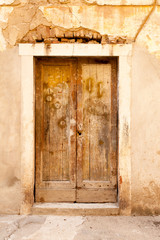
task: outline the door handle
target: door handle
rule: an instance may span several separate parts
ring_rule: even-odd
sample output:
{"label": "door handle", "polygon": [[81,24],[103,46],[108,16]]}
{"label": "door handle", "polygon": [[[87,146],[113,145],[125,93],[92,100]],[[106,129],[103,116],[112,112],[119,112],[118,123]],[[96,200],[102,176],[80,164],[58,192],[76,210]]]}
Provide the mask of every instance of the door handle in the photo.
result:
{"label": "door handle", "polygon": [[82,124],[78,124],[77,127],[77,133],[80,137],[82,134],[82,127],[83,129]]}
{"label": "door handle", "polygon": [[77,130],[77,133],[80,137],[82,134],[83,133]]}

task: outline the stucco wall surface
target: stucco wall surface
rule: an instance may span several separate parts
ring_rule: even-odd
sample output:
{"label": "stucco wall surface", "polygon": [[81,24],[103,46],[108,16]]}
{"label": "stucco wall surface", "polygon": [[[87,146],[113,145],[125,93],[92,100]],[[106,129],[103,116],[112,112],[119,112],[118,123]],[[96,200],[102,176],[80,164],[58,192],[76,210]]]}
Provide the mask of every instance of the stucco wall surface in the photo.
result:
{"label": "stucco wall surface", "polygon": [[160,62],[155,56],[150,54],[146,49],[141,47],[136,44],[134,47],[132,62],[132,100],[131,109],[132,113],[131,117],[132,131],[132,142],[131,144],[132,150],[132,213],[140,214],[160,214],[160,179],[159,175],[160,165],[160,140],[159,136],[160,128],[160,115],[159,111],[160,105],[159,95],[160,87],[160,70],[159,66]]}
{"label": "stucco wall surface", "polygon": [[21,167],[20,154],[20,58],[18,55],[18,47],[13,48],[0,53],[0,116],[0,177],[0,212],[10,214],[19,212],[19,208],[21,200],[21,189],[20,180],[21,176],[20,171]]}
{"label": "stucco wall surface", "polygon": [[160,19],[160,1],[145,0],[125,0],[108,1],[98,0],[74,0],[69,1],[61,0],[43,0],[39,1],[31,0],[0,0],[0,81],[1,85],[0,92],[0,110],[1,114],[0,119],[0,167],[1,171],[0,182],[0,213],[19,213],[22,196],[20,182],[21,177],[20,136],[21,92],[20,67],[20,57],[18,54],[18,44],[28,32],[33,30],[40,25],[52,27],[62,28],[66,30],[77,29],[79,27],[99,32],[101,35],[105,34],[115,36],[124,36],[133,43],[133,52],[131,65],[132,69],[131,75],[132,79],[131,118],[131,135],[132,167],[131,171],[132,179],[132,214],[156,214],[160,213],[160,181],[159,177],[160,167],[160,140],[159,136],[160,128],[160,103],[159,99],[160,81],[160,29],[159,25]]}

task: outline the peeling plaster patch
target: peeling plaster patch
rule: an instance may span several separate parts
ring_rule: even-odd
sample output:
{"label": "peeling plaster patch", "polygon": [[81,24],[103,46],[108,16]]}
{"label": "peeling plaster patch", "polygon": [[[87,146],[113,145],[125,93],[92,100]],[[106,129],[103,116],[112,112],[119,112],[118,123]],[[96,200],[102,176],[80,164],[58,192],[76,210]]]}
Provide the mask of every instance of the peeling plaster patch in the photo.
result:
{"label": "peeling plaster patch", "polygon": [[28,3],[29,0],[20,0],[20,3],[23,4]]}
{"label": "peeling plaster patch", "polygon": [[[33,0],[30,0],[29,4],[10,9],[3,7],[1,11],[5,11],[0,14],[2,23],[3,33],[6,41],[13,47],[18,42],[31,30],[36,28],[37,26],[42,25],[53,27],[56,26],[62,27],[66,29],[77,28],[81,27],[89,29],[93,29],[103,35],[107,34],[107,35],[124,37],[132,40],[135,36],[141,24],[152,8],[153,7],[132,7],[134,8],[123,7],[123,8],[107,6],[102,8],[99,6],[86,6],[85,4],[79,5],[71,5],[62,4],[56,5],[42,6],[30,4]],[[7,18],[8,16],[6,10],[10,14],[7,22]],[[132,25],[132,28],[129,27]]]}
{"label": "peeling plaster patch", "polygon": [[11,46],[15,45],[17,41],[23,38],[30,29],[34,22],[34,26],[38,25],[40,21],[43,25],[44,22],[47,26],[48,22],[40,11],[39,12],[38,6],[34,7],[34,5],[28,4],[25,5],[20,7],[14,8],[8,19],[8,23],[7,26],[3,27],[3,33],[6,40]]}
{"label": "peeling plaster patch", "polygon": [[84,0],[84,2],[91,4],[106,5],[152,5],[154,2],[154,0]]}
{"label": "peeling plaster patch", "polygon": [[77,7],[77,6],[70,8],[69,7],[64,5],[64,6],[60,8],[61,7],[53,7],[55,8],[49,7],[51,8],[42,6],[38,8],[41,10],[48,21],[53,23],[53,24],[58,26],[62,26],[66,28],[70,28],[74,27],[77,28],[81,26],[81,21],[80,17],[78,13],[80,6]]}
{"label": "peeling plaster patch", "polygon": [[126,7],[121,8],[119,7],[104,6],[104,7],[94,5],[89,7],[85,5],[81,6],[82,5],[74,5],[76,6],[70,5],[69,7],[66,5],[62,5],[58,7],[51,7],[53,6],[47,7],[41,6],[40,9],[43,13],[47,20],[54,25],[66,28],[75,28],[82,27],[91,29],[95,29],[102,34],[105,34],[125,36],[125,35],[129,38],[134,38],[140,26],[153,7],[134,7],[130,8]]}
{"label": "peeling plaster patch", "polygon": [[50,24],[52,23],[49,23],[45,17],[40,9],[38,9],[32,20],[32,22],[30,24],[30,30],[32,30],[38,26],[39,25],[43,25],[41,24],[48,26],[52,25]]}
{"label": "peeling plaster patch", "polygon": [[0,0],[0,5],[7,4],[11,4],[15,2],[15,0]]}
{"label": "peeling plaster patch", "polygon": [[6,42],[4,37],[2,33],[2,29],[0,29],[0,51],[4,51],[6,48]]}
{"label": "peeling plaster patch", "polygon": [[[39,5],[51,3],[53,2],[49,2],[52,0],[37,0],[39,1],[35,0],[28,0],[30,4],[34,4],[38,6]],[[57,0],[53,0],[55,4],[55,2]]]}
{"label": "peeling plaster patch", "polygon": [[59,0],[60,3],[69,3],[71,1],[67,0]]}
{"label": "peeling plaster patch", "polygon": [[0,24],[3,23],[7,23],[9,15],[13,10],[13,7],[6,7],[8,8],[4,7],[1,7],[0,10]]}
{"label": "peeling plaster patch", "polygon": [[10,26],[9,29],[10,29],[9,33],[9,37],[8,41],[10,45],[14,45],[15,44],[18,37],[19,29],[17,26]]}

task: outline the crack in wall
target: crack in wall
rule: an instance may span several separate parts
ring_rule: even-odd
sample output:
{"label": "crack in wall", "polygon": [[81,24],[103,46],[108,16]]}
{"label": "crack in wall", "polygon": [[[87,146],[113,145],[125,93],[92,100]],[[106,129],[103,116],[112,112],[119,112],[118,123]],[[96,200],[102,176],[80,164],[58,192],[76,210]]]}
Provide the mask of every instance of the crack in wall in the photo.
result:
{"label": "crack in wall", "polygon": [[157,0],[155,0],[154,5],[153,3],[153,7],[149,13],[143,21],[138,30],[135,36],[134,41],[135,43],[140,33],[144,27],[147,23],[153,12],[154,12],[157,5]]}
{"label": "crack in wall", "polygon": [[68,4],[67,5],[71,14],[77,19],[80,24],[81,24],[81,22],[78,17],[74,14]]}

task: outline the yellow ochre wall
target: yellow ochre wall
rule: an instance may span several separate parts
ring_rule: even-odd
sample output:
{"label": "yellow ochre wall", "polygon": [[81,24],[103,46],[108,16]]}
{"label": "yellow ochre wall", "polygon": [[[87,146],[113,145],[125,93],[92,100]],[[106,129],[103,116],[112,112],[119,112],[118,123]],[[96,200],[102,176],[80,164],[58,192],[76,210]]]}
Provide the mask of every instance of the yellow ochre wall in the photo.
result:
{"label": "yellow ochre wall", "polygon": [[0,0],[0,197],[0,213],[9,214],[18,214],[23,197],[21,193],[21,170],[20,146],[21,142],[20,136],[21,124],[20,118],[21,110],[21,94],[20,57],[18,53],[18,44],[28,32],[33,30],[40,25],[58,27],[68,30],[81,27],[86,29],[90,29],[98,32],[102,35],[125,37],[129,42],[133,44],[133,49],[131,67],[131,75],[132,79],[131,88],[131,172],[132,180],[131,184],[132,202],[132,214],[141,215],[160,214],[160,107],[160,99],[159,95],[160,91],[160,0],[67,0]]}

